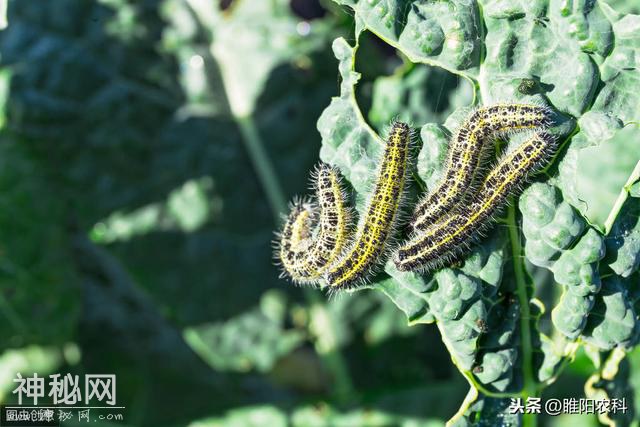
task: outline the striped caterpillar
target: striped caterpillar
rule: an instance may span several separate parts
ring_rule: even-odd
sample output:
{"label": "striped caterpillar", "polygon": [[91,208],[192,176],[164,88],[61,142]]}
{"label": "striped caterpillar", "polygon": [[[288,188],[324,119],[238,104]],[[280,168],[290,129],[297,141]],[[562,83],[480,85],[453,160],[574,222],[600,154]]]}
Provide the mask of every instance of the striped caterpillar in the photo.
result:
{"label": "striped caterpillar", "polygon": [[557,145],[554,137],[541,130],[511,152],[505,155],[489,173],[483,181],[470,203],[461,203],[447,215],[414,235],[409,241],[400,246],[393,256],[394,262],[399,271],[426,271],[442,266],[453,257],[458,255],[469,247],[471,243],[489,227],[495,214],[507,203],[509,196],[521,188],[529,176],[543,168],[556,151]]}
{"label": "striped caterpillar", "polygon": [[498,137],[518,130],[543,128],[548,125],[549,110],[544,106],[509,103],[504,103],[478,109],[469,115],[459,128],[452,138],[442,179],[432,191],[418,202],[410,222],[410,228],[424,230],[465,199],[466,195],[472,194],[477,180],[478,172],[485,160],[494,140]]}
{"label": "striped caterpillar", "polygon": [[[393,252],[393,260],[400,271],[424,271],[433,269],[462,254],[480,234],[489,227],[495,214],[505,205],[510,195],[522,187],[528,177],[545,165],[556,149],[555,139],[545,131],[540,131],[502,158],[483,180],[480,172],[491,141],[499,136],[528,129],[546,128],[550,123],[550,111],[544,106],[506,103],[481,108],[470,115],[453,137],[443,178],[437,187],[417,205],[412,220],[413,232],[410,239]],[[376,181],[355,235],[349,234],[351,214],[341,187],[339,171],[322,163],[313,177],[317,202],[301,200],[294,202],[281,234],[277,252],[285,274],[297,283],[326,284],[331,291],[353,287],[364,282],[383,261],[398,221],[407,175],[411,131],[405,123],[397,122],[392,124],[376,175]]]}
{"label": "striped caterpillar", "polygon": [[366,206],[365,215],[361,220],[354,239],[339,261],[326,272],[326,280],[331,290],[349,288],[365,281],[383,260],[388,244],[396,227],[406,181],[411,139],[411,130],[407,124],[400,122],[394,122],[391,127],[376,175],[375,186]]}
{"label": "striped caterpillar", "polygon": [[[337,169],[325,164],[321,163],[312,175],[312,184],[315,189],[317,206],[310,201],[300,200],[293,202],[289,214],[284,223],[277,249],[277,255],[283,268],[283,275],[287,276],[296,283],[305,284],[314,284],[319,282],[328,266],[335,262],[344,249],[346,243],[351,214],[346,203],[346,195],[341,187],[340,175]],[[317,223],[317,230],[314,237],[313,233],[313,226]],[[316,213],[318,205],[320,210],[319,220]]]}
{"label": "striped caterpillar", "polygon": [[350,212],[346,206],[346,197],[340,187],[338,171],[324,164],[320,165],[314,179],[317,202],[320,209],[319,229],[314,237],[312,230],[317,207],[309,201],[295,201],[284,224],[277,247],[277,256],[283,268],[283,276],[287,276],[295,282],[303,284],[318,284],[322,277],[331,291],[348,288],[365,282],[367,278],[384,260],[389,242],[395,230],[406,183],[411,133],[409,126],[401,122],[393,122],[380,161],[373,190],[366,205],[365,213],[354,236],[350,236],[349,229]]}

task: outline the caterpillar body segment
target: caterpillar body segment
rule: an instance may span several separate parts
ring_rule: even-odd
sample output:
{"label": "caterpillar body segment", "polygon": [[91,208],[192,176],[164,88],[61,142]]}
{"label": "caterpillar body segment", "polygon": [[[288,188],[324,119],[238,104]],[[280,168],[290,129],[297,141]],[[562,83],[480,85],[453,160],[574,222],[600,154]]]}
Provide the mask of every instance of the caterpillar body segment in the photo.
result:
{"label": "caterpillar body segment", "polygon": [[495,215],[507,202],[510,196],[519,190],[526,182],[527,178],[545,166],[556,151],[557,145],[554,137],[541,130],[514,150],[503,157],[485,178],[470,203],[461,203],[450,213],[425,229],[416,232],[408,242],[400,246],[394,254],[393,260],[400,271],[428,271],[445,265],[452,256],[459,254],[469,247],[490,225]]}
{"label": "caterpillar body segment", "polygon": [[435,188],[417,204],[410,222],[410,228],[421,230],[427,229],[433,222],[438,220],[456,205],[466,199],[478,183],[478,173],[491,150],[493,140],[507,134],[528,129],[540,129],[549,125],[550,110],[546,107],[538,105],[504,103],[486,107],[482,107],[471,113],[454,135],[449,148],[443,177]]}
{"label": "caterpillar body segment", "polygon": [[294,205],[284,224],[279,247],[279,257],[284,270],[284,274],[289,277],[295,282],[303,284],[311,284],[318,283],[327,267],[333,263],[343,251],[348,238],[351,214],[346,202],[347,197],[342,189],[340,175],[337,169],[321,162],[311,177],[316,194],[315,204],[306,203]]}
{"label": "caterpillar body segment", "polygon": [[355,237],[337,263],[327,270],[325,277],[330,291],[353,287],[364,282],[381,263],[397,224],[406,182],[412,133],[410,128],[407,124],[400,122],[393,122],[377,169],[375,184],[356,232]]}
{"label": "caterpillar body segment", "polygon": [[288,277],[297,282],[303,279],[297,273],[301,259],[305,254],[310,242],[311,233],[314,211],[313,207],[310,202],[302,200],[294,200],[291,204],[289,211],[279,236],[279,240],[276,246],[276,256],[282,268],[281,277]]}
{"label": "caterpillar body segment", "polygon": [[347,206],[347,195],[342,189],[340,173],[337,169],[321,162],[315,173],[315,187],[317,203],[320,209],[318,232],[309,248],[304,267],[306,274],[315,281],[320,280],[325,270],[334,263],[343,251],[348,240],[349,230],[352,215],[350,210]]}

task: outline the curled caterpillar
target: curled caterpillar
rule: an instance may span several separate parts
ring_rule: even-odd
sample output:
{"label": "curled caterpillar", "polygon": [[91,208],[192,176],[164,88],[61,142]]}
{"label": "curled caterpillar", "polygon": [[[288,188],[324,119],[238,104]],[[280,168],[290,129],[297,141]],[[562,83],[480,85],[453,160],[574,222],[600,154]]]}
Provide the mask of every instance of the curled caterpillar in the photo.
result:
{"label": "curled caterpillar", "polygon": [[477,179],[477,172],[486,157],[494,139],[505,134],[526,129],[538,129],[548,126],[550,111],[545,106],[511,103],[504,103],[478,109],[469,115],[454,135],[449,148],[443,177],[435,188],[426,196],[419,201],[414,211],[410,224],[411,228],[421,230],[427,229],[432,223],[438,220],[456,205],[464,200],[466,195],[471,194]]}
{"label": "curled caterpillar", "polygon": [[375,269],[381,262],[396,225],[398,218],[406,181],[411,135],[411,130],[407,124],[400,122],[396,122],[392,124],[376,175],[376,181],[353,240],[338,262],[327,270],[325,277],[331,290],[348,288],[364,281]]}
{"label": "curled caterpillar", "polygon": [[492,222],[493,217],[506,203],[509,197],[522,187],[529,176],[544,167],[557,149],[555,138],[546,132],[542,131],[537,133],[514,150],[503,157],[485,178],[470,203],[461,203],[448,215],[437,222],[432,224],[423,231],[419,231],[406,243],[402,245],[394,254],[393,259],[397,268],[402,271],[428,271],[443,265],[454,256],[459,254],[469,247],[471,242],[481,234]]}
{"label": "curled caterpillar", "polygon": [[305,254],[310,242],[309,238],[311,229],[311,224],[314,212],[313,207],[309,201],[301,200],[295,200],[291,203],[289,213],[279,234],[279,240],[277,244],[277,258],[283,268],[281,277],[289,276],[293,281],[299,281],[304,279],[297,274],[299,261]]}
{"label": "curled caterpillar", "polygon": [[[283,275],[287,276],[297,283],[306,284],[318,283],[321,279],[324,272],[338,257],[343,251],[347,240],[350,217],[350,213],[346,203],[346,195],[342,189],[340,175],[337,169],[321,162],[312,176],[312,181],[316,194],[316,204],[306,201],[298,201],[293,203],[289,214],[285,221],[280,237],[277,254],[283,269]],[[314,225],[316,229],[314,235]]]}

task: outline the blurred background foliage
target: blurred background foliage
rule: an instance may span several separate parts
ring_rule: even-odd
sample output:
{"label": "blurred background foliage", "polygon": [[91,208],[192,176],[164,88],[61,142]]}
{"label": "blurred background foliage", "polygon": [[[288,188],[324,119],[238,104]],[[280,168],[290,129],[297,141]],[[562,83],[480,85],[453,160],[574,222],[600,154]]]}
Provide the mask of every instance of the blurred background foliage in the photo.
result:
{"label": "blurred background foliage", "polygon": [[[404,315],[382,293],[366,291],[355,296],[328,300],[319,292],[294,287],[279,278],[271,257],[272,232],[288,199],[307,190],[306,174],[316,161],[321,142],[315,123],[339,88],[339,77],[330,42],[337,37],[353,38],[353,15],[328,0],[100,0],[16,0],[8,2],[8,27],[0,33],[0,233],[0,403],[12,402],[15,373],[116,373],[119,405],[126,406],[124,425],[141,426],[307,426],[432,426],[441,425],[456,411],[467,390],[433,324],[409,328]],[[360,40],[358,102],[372,125],[380,130],[396,113],[416,123],[441,122],[455,108],[472,102],[468,83],[441,69],[411,64],[369,33]],[[582,395],[582,387],[594,368],[582,353],[548,393],[560,398]],[[631,384],[640,385],[640,352],[629,357]],[[546,425],[577,425],[573,416],[541,420]],[[610,2],[621,11],[638,12],[636,0]],[[550,288],[553,281],[549,274],[535,281]],[[582,417],[579,425],[595,424],[595,418]]]}

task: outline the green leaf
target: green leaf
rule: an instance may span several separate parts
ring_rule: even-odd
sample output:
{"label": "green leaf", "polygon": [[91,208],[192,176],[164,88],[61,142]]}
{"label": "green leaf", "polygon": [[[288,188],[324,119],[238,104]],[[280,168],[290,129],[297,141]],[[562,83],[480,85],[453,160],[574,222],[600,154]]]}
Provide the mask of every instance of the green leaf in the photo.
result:
{"label": "green leaf", "polygon": [[[483,15],[487,29],[486,39],[486,57],[482,65],[479,80],[484,104],[496,101],[522,98],[523,94],[534,93],[544,94],[558,110],[577,116],[584,112],[591,103],[598,84],[598,70],[588,53],[596,51],[603,55],[611,49],[610,24],[604,19],[598,3],[577,3],[570,9],[559,1],[522,3],[492,0],[483,2]],[[532,89],[523,89],[521,83],[533,83]],[[569,67],[562,64],[573,64]]]}
{"label": "green leaf", "polygon": [[[483,379],[493,387],[503,390],[510,385],[511,369],[518,355],[511,340],[486,349],[479,354],[479,340],[485,331],[485,325],[489,323],[488,314],[498,298],[497,289],[502,277],[505,236],[500,234],[475,250],[460,269],[444,269],[431,278],[412,273],[402,273],[397,271],[391,262],[387,263],[385,271],[392,278],[373,282],[372,287],[385,293],[406,314],[410,324],[438,321],[439,328],[456,364],[469,375],[475,363],[487,362],[487,373]],[[373,178],[371,173],[372,167],[361,168],[362,161],[373,162],[378,150],[370,154],[370,144],[379,141],[364,121],[355,101],[354,87],[360,76],[353,70],[356,50],[347,45],[344,40],[338,39],[334,44],[334,52],[340,63],[340,71],[343,78],[340,97],[334,98],[319,120],[318,128],[323,136],[322,159],[330,163],[338,163],[358,194],[358,200],[363,200]],[[430,154],[431,148],[437,153],[445,153],[446,133],[437,127],[428,124],[422,128],[423,149],[418,158],[418,170],[429,186],[434,182],[434,177],[441,166]],[[463,118],[464,111],[456,113],[446,125],[455,129],[454,121]],[[504,357],[508,357],[509,363],[500,363]],[[495,375],[490,372],[496,369],[502,370]],[[365,175],[361,179],[360,170]]]}
{"label": "green leaf", "polygon": [[234,371],[245,372],[253,370],[264,372],[271,370],[279,358],[289,353],[302,343],[303,335],[301,331],[291,330],[286,329],[284,325],[286,312],[284,306],[286,302],[283,295],[276,293],[265,293],[263,297],[262,307],[251,310],[218,324],[205,324],[187,328],[183,332],[185,340],[213,369],[220,371]]}
{"label": "green leaf", "polygon": [[540,346],[541,352],[539,356],[542,360],[540,363],[538,360],[538,370],[537,377],[540,382],[549,384],[555,380],[559,371],[560,365],[563,360],[564,350],[561,345],[553,341],[548,337],[540,333],[540,338],[541,342]]}
{"label": "green leaf", "polygon": [[640,156],[634,148],[640,136],[640,128],[636,126],[621,127],[619,123],[604,114],[592,112],[581,117],[578,122],[581,131],[573,137],[571,145],[559,166],[560,178],[558,182],[566,199],[586,217],[588,221],[602,232],[608,232],[607,223],[616,217],[618,213],[614,208],[621,192],[626,192],[625,187],[636,166],[640,160]]}
{"label": "green leaf", "polygon": [[637,271],[640,264],[640,200],[634,197],[627,199],[610,232],[607,236],[605,240],[607,251],[607,256],[605,260],[610,268],[617,274],[625,278]]}
{"label": "green leaf", "polygon": [[448,145],[449,130],[446,127],[430,123],[428,123],[421,128],[420,135],[423,145],[419,153],[417,160],[417,170],[418,174],[426,184],[428,189],[436,186],[440,180],[446,157]]}
{"label": "green leaf", "polygon": [[370,171],[375,169],[375,160],[380,152],[382,141],[365,122],[358,107],[355,96],[355,86],[360,78],[360,74],[354,71],[354,57],[356,49],[352,47],[342,38],[337,38],[332,45],[335,57],[339,60],[339,68],[342,81],[340,88],[340,96],[332,98],[331,103],[323,112],[318,121],[317,126],[322,138],[322,147],[320,151],[320,157],[324,162],[338,166],[343,174],[360,195],[368,189],[373,181]]}
{"label": "green leaf", "polygon": [[388,264],[387,269],[392,278],[376,282],[374,288],[380,290],[390,298],[398,308],[404,312],[407,318],[410,323],[431,323],[435,320],[434,316],[431,312],[426,297],[422,294],[433,286],[433,281],[425,282],[418,274],[411,274],[409,275],[398,272],[395,276],[393,270],[395,266]]}
{"label": "green leaf", "polygon": [[[625,293],[608,268],[627,277],[637,270],[639,249],[635,243],[637,217],[635,201],[624,200],[637,192],[636,126],[623,126],[637,120],[637,65],[637,17],[619,15],[604,3],[548,1],[530,3],[483,0],[479,26],[458,25],[465,35],[459,39],[465,43],[475,34],[484,44],[483,60],[464,63],[447,54],[446,43],[436,59],[432,48],[446,38],[442,23],[451,16],[462,23],[462,13],[431,16],[431,9],[460,6],[459,2],[440,3],[342,0],[355,12],[357,40],[362,30],[370,30],[409,59],[391,75],[375,79],[369,118],[378,130],[393,116],[419,121],[422,146],[417,157],[417,173],[428,189],[435,186],[441,176],[449,138],[472,107],[450,102],[459,93],[440,83],[452,108],[439,112],[423,95],[439,74],[413,64],[430,64],[475,80],[481,106],[502,101],[541,102],[555,110],[553,133],[562,146],[553,165],[534,182],[518,200],[525,246],[521,252],[517,217],[511,209],[507,223],[509,237],[495,229],[491,238],[482,240],[458,268],[446,268],[425,276],[398,272],[390,262],[385,267],[386,277],[370,285],[386,294],[407,317],[410,324],[436,322],[454,362],[473,386],[462,410],[469,425],[499,425],[503,420],[504,399],[477,397],[479,391],[488,395],[498,392],[524,396],[536,396],[540,387],[553,382],[581,341],[606,349],[617,345],[632,346],[636,337],[634,288]],[[358,202],[366,198],[377,150],[370,147],[377,142],[358,107],[354,87],[360,77],[354,66],[358,52],[339,39],[333,47],[340,64],[342,81],[341,94],[324,113],[317,126],[323,135],[322,158],[337,164],[353,184]],[[538,330],[537,322],[546,309],[540,301],[532,300],[533,290],[521,255],[535,266],[549,270],[563,290],[550,298],[553,340]],[[503,249],[510,246],[513,258],[511,266]],[[482,402],[476,411],[468,411],[470,402]],[[529,414],[511,423],[530,423]],[[569,339],[555,338],[557,331]],[[603,235],[611,230],[614,234],[605,239]]]}
{"label": "green leaf", "polygon": [[211,46],[211,51],[219,67],[226,94],[232,113],[239,117],[246,117],[254,112],[258,98],[263,93],[271,71],[282,63],[300,58],[317,49],[324,40],[323,32],[327,30],[321,21],[310,23],[313,27],[304,31],[298,25],[300,21],[291,13],[288,0],[280,0],[261,2],[238,1],[228,13],[223,13],[209,2],[201,0],[188,0],[187,4],[191,7],[204,27],[212,33],[213,42]]}
{"label": "green leaf", "polygon": [[[636,122],[640,119],[640,101],[635,90],[640,79],[640,37],[639,33],[640,27],[640,15],[618,15],[612,12],[608,12],[613,23],[613,33],[615,37],[615,46],[610,54],[600,66],[601,78],[605,83],[594,103],[592,110],[601,111],[614,116],[625,123]],[[606,4],[602,8],[607,10]]]}
{"label": "green leaf", "polygon": [[455,110],[472,102],[473,96],[473,86],[466,81],[441,69],[417,65],[419,66],[403,67],[391,75],[378,77],[373,83],[372,104],[368,117],[372,125],[379,129],[383,129],[393,118],[409,123],[416,123],[441,122]]}
{"label": "green leaf", "polygon": [[[490,243],[484,242],[459,270],[445,269],[435,274],[433,278],[397,272],[390,262],[384,269],[392,278],[374,282],[373,287],[382,290],[405,313],[412,324],[436,320],[444,340],[456,364],[467,376],[490,390],[515,392],[522,386],[522,369],[516,364],[520,357],[519,306],[512,297],[507,297],[497,292],[502,278],[504,236],[498,234]],[[338,164],[354,186],[358,200],[363,200],[372,180],[371,167],[359,167],[364,158],[369,163],[379,153],[369,148],[376,139],[363,119],[355,99],[354,87],[360,76],[354,69],[356,51],[339,38],[334,45],[334,52],[339,60],[342,79],[341,96],[334,99],[319,121],[318,128],[323,135],[323,146],[321,153],[323,160]],[[424,125],[421,130],[422,148],[418,157],[417,171],[429,188],[437,182],[443,163],[448,137],[468,112],[467,108],[456,110],[448,119],[444,127],[431,124]],[[558,214],[558,219],[545,230],[549,245],[547,259],[551,258],[570,246],[584,230],[585,223],[566,202]],[[562,352],[554,348],[544,335],[539,335],[538,342],[533,344],[541,349],[536,359],[541,382],[552,379],[561,360]],[[594,243],[585,238],[584,249],[578,248],[574,254],[578,262],[567,255],[561,265],[570,270],[572,263],[586,263],[592,271],[602,255],[601,242],[594,250]],[[556,216],[555,196],[552,192],[549,208],[551,217],[543,225],[547,225]],[[396,74],[382,85],[393,83],[402,88],[403,74]],[[388,91],[379,90],[376,94],[382,103]],[[576,285],[592,286],[586,279],[574,281]],[[558,131],[566,136],[570,130],[570,124]],[[363,178],[359,171],[366,171]],[[586,313],[580,319],[583,324]]]}
{"label": "green leaf", "polygon": [[347,5],[353,9],[358,23],[401,51],[413,62],[439,66],[447,70],[465,75],[474,74],[480,60],[480,49],[482,32],[478,8],[475,2],[456,0],[445,2],[426,2],[399,0],[339,0],[338,2]]}
{"label": "green leaf", "polygon": [[535,265],[546,267],[550,267],[563,251],[569,248],[570,246],[583,231],[585,227],[584,222],[568,203],[563,201],[558,190],[549,184],[535,183],[525,190],[520,197],[519,207],[523,217],[523,233],[526,238],[525,251],[527,258]]}
{"label": "green leaf", "polygon": [[629,346],[636,341],[637,329],[636,313],[633,306],[633,301],[629,298],[630,288],[638,286],[631,281],[613,276],[603,280],[601,292],[596,295],[594,306],[589,315],[583,335],[585,340],[596,347],[607,350],[619,346]]}
{"label": "green leaf", "polygon": [[594,304],[594,296],[600,289],[600,277],[597,264],[604,255],[604,240],[594,229],[589,228],[583,233],[585,226],[584,221],[567,202],[563,201],[558,190],[552,185],[537,183],[526,189],[520,198],[520,207],[523,217],[523,232],[526,238],[525,253],[528,259],[535,265],[547,268],[554,273],[554,280],[564,288],[562,295],[552,314],[553,325],[571,340],[577,338],[584,327],[588,315]]}
{"label": "green leaf", "polygon": [[600,278],[597,269],[597,263],[604,255],[604,251],[603,238],[593,229],[588,229],[587,231],[570,250],[565,251],[554,264],[551,269],[554,273],[555,280],[559,283],[570,287],[572,293],[583,296],[592,293],[597,293],[600,288]]}

